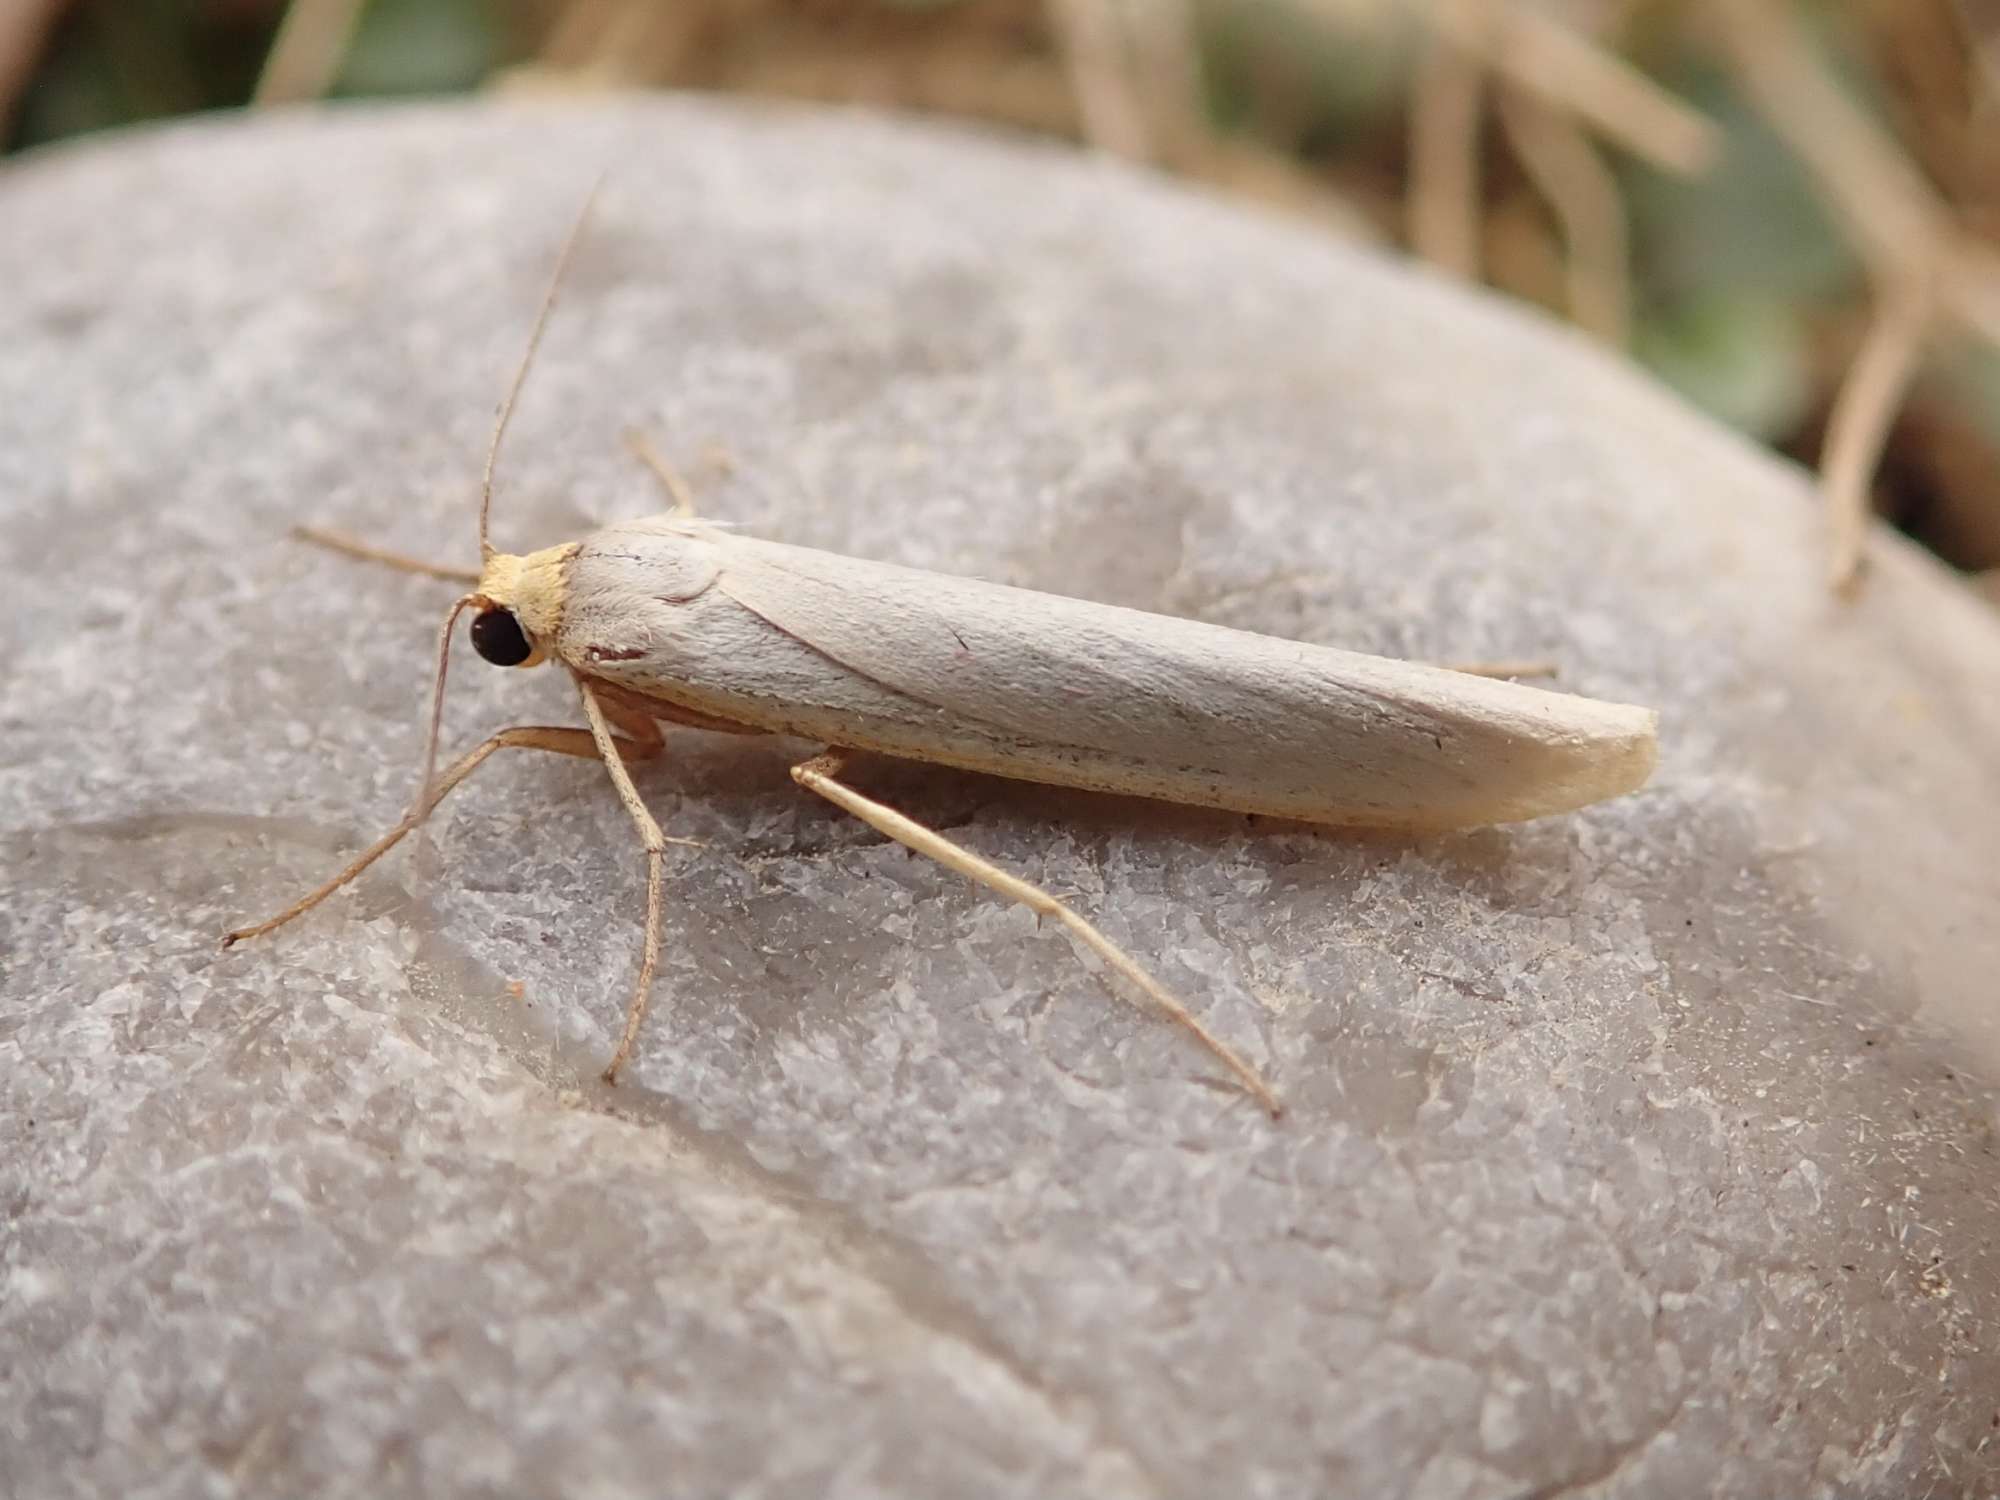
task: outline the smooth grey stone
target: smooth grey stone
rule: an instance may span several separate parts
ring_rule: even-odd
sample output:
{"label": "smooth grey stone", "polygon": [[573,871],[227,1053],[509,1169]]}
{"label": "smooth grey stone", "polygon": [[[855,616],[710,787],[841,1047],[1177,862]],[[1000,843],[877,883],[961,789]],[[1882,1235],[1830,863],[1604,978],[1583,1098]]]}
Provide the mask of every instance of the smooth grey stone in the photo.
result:
{"label": "smooth grey stone", "polygon": [[[1993,1079],[2000,1052],[2000,631],[1990,610],[1887,535],[1857,604],[1822,590],[1819,514],[1806,477],[1688,414],[1612,357],[1532,316],[1297,226],[1069,152],[863,115],[667,100],[323,112],[199,123],[33,155],[0,177],[0,535],[6,563],[0,1033],[0,1491],[9,1495],[1948,1496],[2000,1486]],[[1273,1076],[1292,1112],[1274,1125],[1186,1038],[1110,989],[1051,931],[803,794],[785,774],[812,746],[683,732],[639,781],[675,844],[660,993],[626,1086],[597,1088],[638,954],[643,858],[599,767],[503,755],[438,819],[428,882],[404,853],[289,931],[222,954],[218,935],[295,897],[401,814],[416,777],[435,626],[453,591],[293,542],[303,520],[440,560],[470,560],[482,447],[560,240],[593,175],[612,171],[501,463],[494,540],[520,550],[664,505],[619,438],[637,426],[690,471],[706,513],[782,539],[1427,660],[1552,657],[1565,689],[1661,708],[1665,759],[1650,790],[1576,816],[1450,837],[1354,836],[866,761],[856,782],[1079,903]],[[561,674],[495,672],[462,649],[449,694],[450,745],[510,722],[581,722]]]}

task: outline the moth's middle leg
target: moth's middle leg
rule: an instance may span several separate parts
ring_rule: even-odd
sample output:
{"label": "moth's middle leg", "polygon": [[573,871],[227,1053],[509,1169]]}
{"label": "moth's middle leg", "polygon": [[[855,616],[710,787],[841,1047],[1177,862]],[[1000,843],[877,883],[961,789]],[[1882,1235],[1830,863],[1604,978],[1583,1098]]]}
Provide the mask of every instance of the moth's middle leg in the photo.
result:
{"label": "moth's middle leg", "polygon": [[1282,1113],[1282,1103],[1259,1073],[1233,1049],[1211,1031],[1129,955],[1073,909],[1047,891],[1006,872],[943,835],[862,794],[839,779],[848,758],[845,752],[831,750],[791,768],[793,779],[889,837],[1045,917],[1057,920],[1227,1065],[1247,1089],[1275,1117]]}
{"label": "moth's middle leg", "polygon": [[657,724],[612,700],[608,711],[590,685],[579,676],[577,682],[582,704],[601,758],[611,776],[616,791],[642,837],[648,859],[648,896],[642,962],[618,1046],[601,1076],[607,1084],[613,1084],[632,1051],[649,1004],[650,993],[659,958],[663,912],[664,852],[668,841],[640,796],[622,757],[609,718],[616,717],[619,727],[645,744],[649,753],[656,753],[662,741]]}

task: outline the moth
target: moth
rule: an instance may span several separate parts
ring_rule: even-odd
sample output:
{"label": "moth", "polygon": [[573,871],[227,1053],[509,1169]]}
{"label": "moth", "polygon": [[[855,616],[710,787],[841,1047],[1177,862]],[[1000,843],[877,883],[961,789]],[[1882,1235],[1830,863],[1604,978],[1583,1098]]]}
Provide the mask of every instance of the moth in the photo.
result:
{"label": "moth", "polygon": [[[1656,713],[1482,676],[752,538],[683,513],[608,525],[581,540],[515,555],[489,543],[493,475],[502,439],[583,223],[581,216],[565,246],[489,444],[479,515],[480,570],[432,567],[317,533],[342,550],[474,585],[450,607],[440,636],[424,776],[409,815],[332,879],[270,920],[229,933],[224,946],[280,927],[350,882],[423,822],[443,799],[500,749],[532,749],[602,761],[647,855],[647,911],[641,960],[619,1043],[602,1076],[614,1082],[639,1038],[659,958],[666,843],[627,768],[664,750],[663,726],[795,737],[825,747],[792,766],[792,779],[893,839],[1059,924],[1208,1048],[1274,1116],[1282,1105],[1265,1078],[1131,957],[1063,901],[849,785],[844,768],[864,751],[1023,780],[1325,824],[1412,830],[1456,829],[1561,814],[1642,786],[1656,762]],[[576,687],[586,727],[520,726],[498,731],[437,773],[436,751],[449,651],[458,617],[469,609],[474,652],[501,668],[560,663]]]}

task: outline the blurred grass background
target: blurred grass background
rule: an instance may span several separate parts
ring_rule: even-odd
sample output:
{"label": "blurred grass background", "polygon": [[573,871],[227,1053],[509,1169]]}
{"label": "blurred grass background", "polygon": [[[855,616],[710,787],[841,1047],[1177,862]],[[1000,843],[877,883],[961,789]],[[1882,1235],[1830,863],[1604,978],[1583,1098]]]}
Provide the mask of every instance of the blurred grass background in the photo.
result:
{"label": "blurred grass background", "polygon": [[1621,349],[1722,421],[1821,470],[1831,509],[1829,577],[1853,578],[1863,515],[1878,508],[2000,601],[2000,0],[654,0],[0,0],[0,147],[9,152],[165,116],[312,99],[432,95],[487,89],[696,88],[870,104],[966,117],[1080,141],[1327,224],[1402,242],[1439,267],[1541,305]]}

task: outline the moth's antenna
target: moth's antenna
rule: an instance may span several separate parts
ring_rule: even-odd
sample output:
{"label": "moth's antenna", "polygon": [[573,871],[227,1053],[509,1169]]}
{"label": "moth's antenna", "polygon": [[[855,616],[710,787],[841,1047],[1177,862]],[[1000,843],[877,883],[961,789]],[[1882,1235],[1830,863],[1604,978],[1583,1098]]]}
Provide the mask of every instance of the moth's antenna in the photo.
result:
{"label": "moth's antenna", "polygon": [[525,350],[505,398],[499,409],[485,464],[479,519],[479,542],[482,560],[490,558],[495,552],[488,539],[489,521],[495,467],[502,440],[542,337],[573,253],[580,241],[604,179],[601,173],[586,196],[559,254]]}

